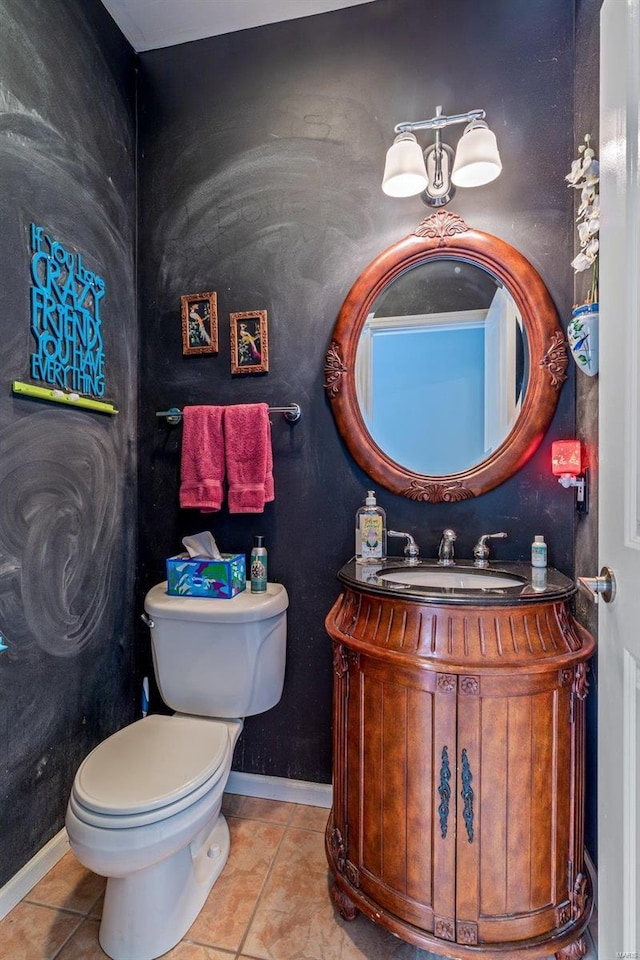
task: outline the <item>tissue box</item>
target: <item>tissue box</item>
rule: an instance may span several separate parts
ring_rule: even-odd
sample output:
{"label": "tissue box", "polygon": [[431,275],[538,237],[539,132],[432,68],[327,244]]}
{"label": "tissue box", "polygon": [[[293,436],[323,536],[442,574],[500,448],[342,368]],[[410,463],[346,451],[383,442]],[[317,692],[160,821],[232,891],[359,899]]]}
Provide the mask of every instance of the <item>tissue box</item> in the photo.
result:
{"label": "tissue box", "polygon": [[167,559],[166,564],[168,586],[167,591],[169,595],[230,599],[246,589],[246,560],[243,554],[222,554],[223,560],[204,558],[190,558],[186,552]]}

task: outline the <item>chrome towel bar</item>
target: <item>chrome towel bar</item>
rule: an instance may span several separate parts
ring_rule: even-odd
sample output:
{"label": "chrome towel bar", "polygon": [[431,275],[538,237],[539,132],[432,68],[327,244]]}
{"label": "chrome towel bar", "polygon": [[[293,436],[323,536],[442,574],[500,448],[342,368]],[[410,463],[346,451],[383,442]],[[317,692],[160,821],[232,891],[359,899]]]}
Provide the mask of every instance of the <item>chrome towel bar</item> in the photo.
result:
{"label": "chrome towel bar", "polygon": [[[282,413],[287,421],[291,423],[297,422],[301,417],[301,410],[300,405],[296,403],[280,406],[269,406],[269,413]],[[168,423],[173,424],[179,423],[182,417],[182,412],[180,408],[173,407],[165,411],[159,411],[155,413],[156,417],[165,417]]]}

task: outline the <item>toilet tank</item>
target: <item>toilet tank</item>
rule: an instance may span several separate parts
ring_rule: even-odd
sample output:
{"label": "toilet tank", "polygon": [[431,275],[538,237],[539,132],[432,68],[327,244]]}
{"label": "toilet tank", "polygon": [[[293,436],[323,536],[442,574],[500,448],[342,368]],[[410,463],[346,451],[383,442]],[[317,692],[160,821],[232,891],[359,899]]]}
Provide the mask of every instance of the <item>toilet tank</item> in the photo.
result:
{"label": "toilet tank", "polygon": [[279,702],[283,689],[286,652],[286,611],[289,603],[286,589],[280,584],[268,583],[266,593],[252,594],[248,588],[231,599],[218,599],[168,596],[167,585],[164,581],[147,592],[144,605],[151,622],[151,642],[156,681],[164,702],[175,711],[200,716],[226,718],[240,718],[264,712]]}

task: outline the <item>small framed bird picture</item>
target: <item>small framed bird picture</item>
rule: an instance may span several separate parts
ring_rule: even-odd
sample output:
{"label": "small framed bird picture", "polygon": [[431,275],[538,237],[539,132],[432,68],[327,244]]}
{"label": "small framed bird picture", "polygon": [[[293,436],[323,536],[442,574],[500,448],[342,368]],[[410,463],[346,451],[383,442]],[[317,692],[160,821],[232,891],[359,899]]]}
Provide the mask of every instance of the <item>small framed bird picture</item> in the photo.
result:
{"label": "small framed bird picture", "polygon": [[218,354],[218,335],[217,294],[212,292],[181,296],[181,304],[183,355],[212,354]]}
{"label": "small framed bird picture", "polygon": [[269,368],[267,311],[250,311],[230,314],[231,366],[231,374],[267,373]]}

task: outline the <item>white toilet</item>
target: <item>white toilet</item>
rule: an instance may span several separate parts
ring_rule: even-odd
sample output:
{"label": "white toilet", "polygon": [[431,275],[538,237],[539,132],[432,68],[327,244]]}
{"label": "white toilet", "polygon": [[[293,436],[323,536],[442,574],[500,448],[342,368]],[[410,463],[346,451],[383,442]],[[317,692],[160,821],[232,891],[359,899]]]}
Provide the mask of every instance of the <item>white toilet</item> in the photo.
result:
{"label": "white toilet", "polygon": [[66,815],[66,827],[71,847],[78,860],[93,872],[108,878],[99,940],[104,951],[114,960],[152,960],[172,948],[184,935],[200,911],[229,854],[229,832],[220,808],[236,742],[243,727],[242,717],[267,711],[281,699],[285,670],[287,593],[283,585],[268,583],[266,594],[252,594],[248,589],[232,599],[208,599],[167,596],[165,582],[152,587],[145,599],[156,678],[164,702],[177,713],[170,716],[152,714],[122,729],[97,746],[82,763],[76,775]]}

